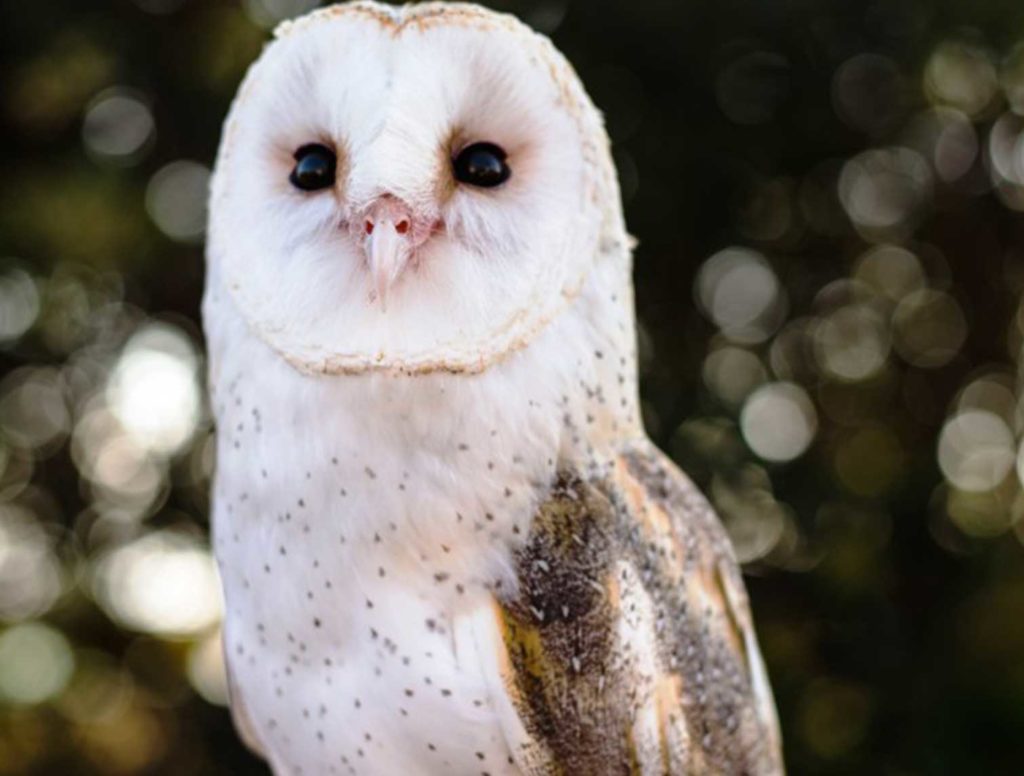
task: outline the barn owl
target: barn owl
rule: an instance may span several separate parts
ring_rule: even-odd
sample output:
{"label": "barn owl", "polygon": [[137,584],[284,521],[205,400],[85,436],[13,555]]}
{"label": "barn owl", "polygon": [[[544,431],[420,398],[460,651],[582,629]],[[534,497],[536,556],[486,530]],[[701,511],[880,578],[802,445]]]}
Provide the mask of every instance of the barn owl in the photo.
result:
{"label": "barn owl", "polygon": [[214,545],[225,593],[224,640],[232,709],[239,732],[278,774],[776,774],[782,771],[777,723],[742,581],[726,536],[704,497],[646,438],[639,416],[630,245],[603,122],[570,67],[549,41],[508,16],[463,4],[386,5],[362,2],[324,8],[282,27],[245,79],[226,122],[212,185],[204,319],[209,348],[211,400],[217,423],[217,465],[213,496]]}

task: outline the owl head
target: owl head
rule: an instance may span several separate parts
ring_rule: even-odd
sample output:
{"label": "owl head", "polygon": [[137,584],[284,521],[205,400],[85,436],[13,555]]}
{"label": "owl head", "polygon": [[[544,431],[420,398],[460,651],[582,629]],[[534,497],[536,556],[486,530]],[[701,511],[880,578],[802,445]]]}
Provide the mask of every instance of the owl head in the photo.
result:
{"label": "owl head", "polygon": [[569,65],[547,40],[512,18],[469,5],[437,3],[400,7],[360,2],[325,8],[281,27],[245,79],[227,120],[212,185],[209,250],[210,274],[228,293],[252,331],[298,369],[312,373],[480,371],[531,341],[552,319],[567,310],[607,246],[625,244],[616,180],[601,120]]}

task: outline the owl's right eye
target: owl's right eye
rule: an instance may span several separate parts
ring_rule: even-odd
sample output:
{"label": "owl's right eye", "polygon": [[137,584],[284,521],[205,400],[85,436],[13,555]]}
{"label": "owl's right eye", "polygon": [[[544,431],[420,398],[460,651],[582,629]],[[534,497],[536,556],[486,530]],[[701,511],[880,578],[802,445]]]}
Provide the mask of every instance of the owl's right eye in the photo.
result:
{"label": "owl's right eye", "polygon": [[332,186],[335,180],[336,166],[336,157],[333,151],[321,144],[308,144],[299,148],[294,155],[295,165],[289,177],[290,182],[297,188],[304,191],[315,191]]}

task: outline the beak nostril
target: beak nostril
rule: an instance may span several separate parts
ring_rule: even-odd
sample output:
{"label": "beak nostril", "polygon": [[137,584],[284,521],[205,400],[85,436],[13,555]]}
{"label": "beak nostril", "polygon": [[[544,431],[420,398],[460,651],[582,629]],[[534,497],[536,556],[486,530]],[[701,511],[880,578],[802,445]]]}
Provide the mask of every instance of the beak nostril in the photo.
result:
{"label": "beak nostril", "polygon": [[410,225],[408,219],[403,219],[396,223],[395,227],[396,231],[400,234],[405,234],[409,231]]}

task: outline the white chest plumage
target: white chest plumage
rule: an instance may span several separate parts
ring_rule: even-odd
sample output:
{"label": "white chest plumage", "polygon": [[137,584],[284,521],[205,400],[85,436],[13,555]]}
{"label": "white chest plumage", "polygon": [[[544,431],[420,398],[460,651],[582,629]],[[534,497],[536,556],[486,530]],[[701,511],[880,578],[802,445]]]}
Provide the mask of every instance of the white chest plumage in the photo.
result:
{"label": "white chest plumage", "polygon": [[[511,552],[528,533],[533,511],[551,483],[560,460],[570,457],[600,465],[592,445],[636,427],[632,375],[620,379],[609,354],[621,350],[621,342],[609,342],[581,316],[558,321],[525,352],[480,375],[310,377],[299,373],[253,336],[213,282],[207,299],[213,405],[218,424],[218,461],[214,500],[214,536],[226,597],[225,645],[237,714],[278,773],[515,773],[489,697],[480,654],[472,632],[473,620],[488,610],[494,591],[513,584]],[[595,273],[594,294],[614,272]],[[535,357],[555,368],[536,369]],[[583,364],[574,354],[590,353]]]}

